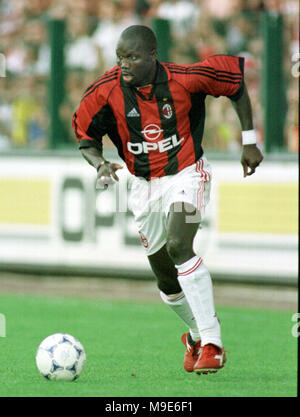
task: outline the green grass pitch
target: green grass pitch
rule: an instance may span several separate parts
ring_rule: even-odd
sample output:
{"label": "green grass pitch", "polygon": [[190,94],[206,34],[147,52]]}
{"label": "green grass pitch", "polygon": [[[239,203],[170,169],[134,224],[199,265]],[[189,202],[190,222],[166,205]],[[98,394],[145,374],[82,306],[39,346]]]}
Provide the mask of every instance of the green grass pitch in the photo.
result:
{"label": "green grass pitch", "polygon": [[[44,297],[21,295],[0,295],[0,313],[4,314],[6,319],[6,337],[0,337],[0,397],[297,397],[297,339],[292,336],[292,316],[294,312],[262,310],[246,308],[220,307],[216,309],[221,320],[224,345],[228,353],[228,360],[224,368],[216,374],[206,375],[189,374],[184,371],[182,364],[184,349],[179,337],[186,329],[177,316],[162,303],[111,301],[91,299],[55,297]],[[80,340],[85,347],[87,358],[85,369],[79,378],[73,382],[49,381],[45,379],[38,373],[35,363],[35,353],[40,342],[47,336],[57,332],[70,333]]]}

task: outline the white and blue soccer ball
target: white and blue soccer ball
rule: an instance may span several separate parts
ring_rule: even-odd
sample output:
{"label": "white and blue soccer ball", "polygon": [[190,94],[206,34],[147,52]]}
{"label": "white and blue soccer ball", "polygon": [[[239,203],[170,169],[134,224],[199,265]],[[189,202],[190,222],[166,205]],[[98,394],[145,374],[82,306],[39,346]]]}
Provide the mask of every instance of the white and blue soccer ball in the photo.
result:
{"label": "white and blue soccer ball", "polygon": [[86,354],[83,346],[76,338],[71,335],[63,333],[58,333],[51,335],[44,339],[39,346],[36,355],[36,364],[39,371],[45,378],[51,380],[72,381],[78,378],[82,372],[86,361]]}

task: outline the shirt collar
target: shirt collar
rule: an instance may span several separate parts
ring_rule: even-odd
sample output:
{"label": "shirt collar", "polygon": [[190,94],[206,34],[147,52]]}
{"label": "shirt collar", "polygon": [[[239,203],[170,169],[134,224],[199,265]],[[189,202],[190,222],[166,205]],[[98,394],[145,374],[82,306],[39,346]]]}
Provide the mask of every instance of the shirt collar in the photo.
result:
{"label": "shirt collar", "polygon": [[[159,61],[155,61],[157,66],[155,78],[153,84],[158,84],[166,82],[169,80],[170,80],[170,73],[168,69],[161,63]],[[120,80],[120,84],[124,87],[132,87],[125,83],[121,73]]]}

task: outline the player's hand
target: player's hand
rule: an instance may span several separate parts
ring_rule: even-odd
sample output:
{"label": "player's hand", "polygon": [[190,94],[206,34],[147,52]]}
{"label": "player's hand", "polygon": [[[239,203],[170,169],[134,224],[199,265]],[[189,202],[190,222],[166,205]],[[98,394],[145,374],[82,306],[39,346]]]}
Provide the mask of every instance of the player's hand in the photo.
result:
{"label": "player's hand", "polygon": [[243,146],[243,150],[241,158],[241,163],[243,167],[244,175],[244,177],[254,174],[256,168],[257,168],[264,158],[261,152],[256,145],[257,144],[254,144],[250,145],[245,145]]}
{"label": "player's hand", "polygon": [[96,189],[107,189],[108,185],[113,184],[119,181],[119,177],[116,175],[116,171],[123,168],[124,167],[116,163],[112,163],[108,162],[104,164],[106,165],[101,166],[98,170],[97,176]]}

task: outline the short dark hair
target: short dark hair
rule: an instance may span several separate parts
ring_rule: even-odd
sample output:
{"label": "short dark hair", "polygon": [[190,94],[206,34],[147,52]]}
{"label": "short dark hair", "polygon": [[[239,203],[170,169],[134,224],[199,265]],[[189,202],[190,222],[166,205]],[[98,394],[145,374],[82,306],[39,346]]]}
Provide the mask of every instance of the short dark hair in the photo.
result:
{"label": "short dark hair", "polygon": [[157,50],[157,42],[156,37],[154,33],[150,27],[142,25],[132,25],[125,29],[121,34],[121,38],[126,39],[124,38],[130,39],[135,38],[139,38],[142,42],[144,47],[148,49],[149,51],[156,50]]}

